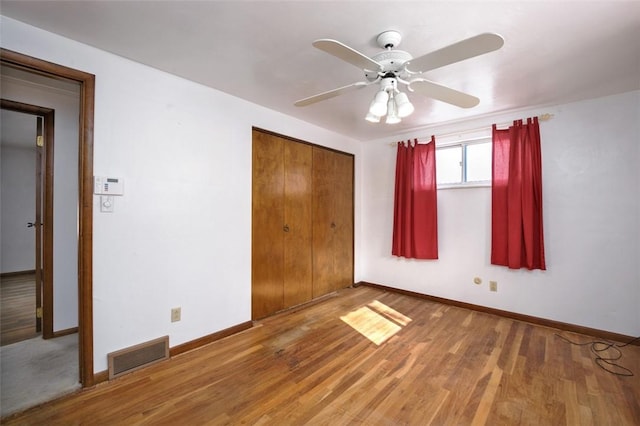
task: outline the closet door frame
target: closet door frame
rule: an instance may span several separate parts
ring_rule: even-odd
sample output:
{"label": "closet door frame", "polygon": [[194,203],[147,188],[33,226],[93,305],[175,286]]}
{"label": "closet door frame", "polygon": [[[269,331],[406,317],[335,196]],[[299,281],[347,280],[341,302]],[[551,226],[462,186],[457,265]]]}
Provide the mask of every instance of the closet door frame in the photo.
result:
{"label": "closet door frame", "polygon": [[[351,256],[351,275],[349,279],[351,285],[353,284],[354,274],[354,261],[355,257],[354,248],[355,224],[354,216],[355,202],[355,179],[354,175],[355,169],[355,158],[354,154],[327,147],[260,128],[254,126],[252,129],[252,154],[255,161],[255,154],[253,144],[253,138],[256,132],[277,137],[284,140],[309,146],[312,148],[316,148],[345,155],[351,157],[352,161],[351,180],[351,242],[350,246]],[[263,267],[260,264],[263,260],[255,258],[255,250],[254,243],[258,237],[256,233],[261,232],[260,225],[256,223],[255,212],[256,193],[255,170],[255,163],[252,169],[252,319],[258,319],[267,315],[270,315],[278,311],[266,313],[253,306],[256,300],[256,284],[254,280],[256,269]],[[312,266],[312,279],[310,293],[312,299],[323,295],[317,295],[313,293],[313,263]],[[283,232],[287,224],[286,213],[283,211]],[[295,305],[285,306],[284,286],[283,288],[283,299],[282,310]],[[284,285],[284,265],[282,270],[283,278],[283,287]],[[313,204],[313,199],[310,199],[310,210]],[[284,251],[284,241],[281,249]],[[313,253],[311,253],[312,257],[311,262],[313,262]],[[312,221],[311,228],[313,228],[313,216]],[[278,259],[277,255],[272,259]]]}

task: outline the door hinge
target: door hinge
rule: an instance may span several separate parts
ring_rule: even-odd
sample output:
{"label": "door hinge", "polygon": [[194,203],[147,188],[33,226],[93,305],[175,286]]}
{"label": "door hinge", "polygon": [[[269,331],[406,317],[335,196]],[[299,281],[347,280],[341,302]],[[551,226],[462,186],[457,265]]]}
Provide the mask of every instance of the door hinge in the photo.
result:
{"label": "door hinge", "polygon": [[37,136],[36,139],[36,145],[39,147],[43,147],[44,145],[44,137],[42,136]]}
{"label": "door hinge", "polygon": [[41,319],[43,316],[43,309],[42,307],[38,307],[37,309],[36,307],[36,318],[37,318]]}

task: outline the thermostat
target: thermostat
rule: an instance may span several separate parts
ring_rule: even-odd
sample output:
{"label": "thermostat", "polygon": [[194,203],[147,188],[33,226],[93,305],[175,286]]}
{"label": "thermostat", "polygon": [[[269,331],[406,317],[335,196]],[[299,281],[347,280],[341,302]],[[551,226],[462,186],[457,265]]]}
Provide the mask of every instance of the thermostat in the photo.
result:
{"label": "thermostat", "polygon": [[94,194],[115,195],[124,195],[124,184],[123,179],[119,178],[109,177],[104,177],[94,176]]}

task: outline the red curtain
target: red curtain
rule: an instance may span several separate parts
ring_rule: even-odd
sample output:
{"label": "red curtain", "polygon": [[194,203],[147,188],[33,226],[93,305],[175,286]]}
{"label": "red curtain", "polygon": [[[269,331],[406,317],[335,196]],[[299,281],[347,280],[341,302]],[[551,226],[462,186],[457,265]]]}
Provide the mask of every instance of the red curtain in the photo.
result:
{"label": "red curtain", "polygon": [[499,131],[493,124],[493,167],[492,190],[492,234],[491,263],[515,269],[524,268],[546,270],[543,237],[541,151],[538,118],[528,119],[525,125],[522,120],[514,121],[513,126]]}
{"label": "red curtain", "polygon": [[435,153],[435,139],[433,135],[429,144],[419,144],[415,139],[413,146],[409,140],[406,145],[402,142],[398,142],[397,151],[394,214],[393,243],[392,255],[420,259],[438,259],[437,222],[437,195]]}

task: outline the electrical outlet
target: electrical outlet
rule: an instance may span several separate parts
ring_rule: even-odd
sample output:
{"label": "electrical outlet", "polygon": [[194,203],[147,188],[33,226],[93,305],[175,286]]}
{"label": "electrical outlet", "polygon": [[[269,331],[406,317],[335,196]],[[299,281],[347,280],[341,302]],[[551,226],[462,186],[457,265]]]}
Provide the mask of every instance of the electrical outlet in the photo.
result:
{"label": "electrical outlet", "polygon": [[171,311],[171,322],[177,322],[181,320],[181,308],[179,307],[175,308],[172,308]]}
{"label": "electrical outlet", "polygon": [[497,292],[497,281],[490,281],[489,283],[490,291],[495,292]]}

